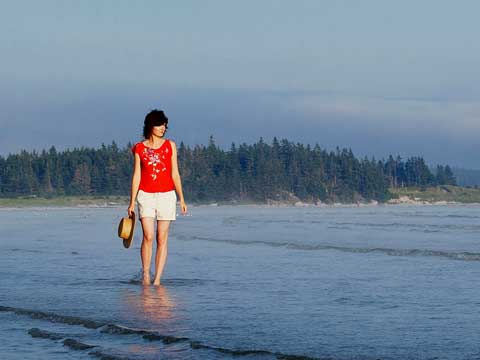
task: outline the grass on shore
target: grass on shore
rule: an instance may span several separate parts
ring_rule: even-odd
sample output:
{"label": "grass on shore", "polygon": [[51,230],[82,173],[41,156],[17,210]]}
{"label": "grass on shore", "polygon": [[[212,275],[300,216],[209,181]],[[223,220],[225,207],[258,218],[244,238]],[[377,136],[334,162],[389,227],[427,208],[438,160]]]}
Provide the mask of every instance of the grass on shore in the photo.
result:
{"label": "grass on shore", "polygon": [[395,199],[402,196],[406,196],[413,200],[418,200],[432,202],[446,201],[447,202],[470,203],[480,203],[480,189],[476,188],[470,188],[447,185],[446,186],[430,187],[425,189],[415,188],[405,188],[389,189]]}
{"label": "grass on shore", "polygon": [[28,207],[57,206],[61,207],[78,206],[105,206],[128,205],[129,197],[125,196],[63,196],[47,198],[30,196],[25,197],[9,198],[0,198],[0,207]]}
{"label": "grass on shore", "polygon": [[[62,196],[47,198],[32,196],[24,196],[26,197],[8,198],[0,198],[0,208],[36,207],[51,206],[65,207],[86,206],[107,206],[128,205],[129,196]],[[469,188],[454,186],[441,186],[437,187],[431,187],[426,189],[414,188],[405,188],[389,189],[395,199],[404,196],[414,200],[433,202],[445,201],[447,202],[470,203],[480,203],[480,189],[476,188]],[[242,205],[244,202],[233,202],[227,204],[233,204]],[[252,202],[245,202],[245,204],[252,204]],[[217,203],[221,205],[224,203]]]}

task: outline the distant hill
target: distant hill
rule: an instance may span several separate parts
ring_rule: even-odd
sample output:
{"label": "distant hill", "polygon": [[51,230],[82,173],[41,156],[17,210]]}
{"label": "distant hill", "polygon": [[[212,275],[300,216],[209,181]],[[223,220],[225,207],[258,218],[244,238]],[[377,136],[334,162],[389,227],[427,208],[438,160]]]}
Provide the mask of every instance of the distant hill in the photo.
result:
{"label": "distant hill", "polygon": [[453,168],[453,172],[457,180],[458,185],[461,186],[480,186],[480,170],[471,169],[457,168]]}

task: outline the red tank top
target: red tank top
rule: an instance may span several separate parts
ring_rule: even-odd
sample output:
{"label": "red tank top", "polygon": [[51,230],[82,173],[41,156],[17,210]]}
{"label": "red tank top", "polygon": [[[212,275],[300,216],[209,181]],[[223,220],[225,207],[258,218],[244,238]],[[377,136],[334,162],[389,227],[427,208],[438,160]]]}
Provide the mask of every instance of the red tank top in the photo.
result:
{"label": "red tank top", "polygon": [[171,164],[172,148],[169,140],[165,140],[159,149],[153,149],[146,146],[141,141],[132,147],[132,152],[138,154],[141,162],[141,179],[139,189],[149,193],[162,192],[167,192],[175,189],[172,177],[172,169]]}

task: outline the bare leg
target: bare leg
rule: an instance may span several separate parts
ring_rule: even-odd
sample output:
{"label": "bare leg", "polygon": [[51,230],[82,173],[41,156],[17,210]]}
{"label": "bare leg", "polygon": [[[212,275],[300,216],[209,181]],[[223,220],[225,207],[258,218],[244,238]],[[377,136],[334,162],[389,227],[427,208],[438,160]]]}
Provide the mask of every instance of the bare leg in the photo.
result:
{"label": "bare leg", "polygon": [[150,268],[152,252],[152,248],[154,235],[154,218],[143,217],[141,221],[143,233],[143,238],[141,248],[141,256],[143,271],[143,278],[142,285],[150,285]]}
{"label": "bare leg", "polygon": [[166,262],[168,250],[168,236],[170,221],[168,220],[158,220],[157,223],[157,248],[155,262],[155,270],[154,285],[160,285],[160,279]]}

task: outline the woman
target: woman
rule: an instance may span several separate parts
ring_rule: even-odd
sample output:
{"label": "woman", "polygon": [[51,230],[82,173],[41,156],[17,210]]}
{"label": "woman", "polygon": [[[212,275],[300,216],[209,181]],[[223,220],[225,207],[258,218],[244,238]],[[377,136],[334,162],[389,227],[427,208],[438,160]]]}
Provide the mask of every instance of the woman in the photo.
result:
{"label": "woman", "polygon": [[172,141],[164,138],[168,125],[168,119],[162,110],[153,110],[145,116],[143,132],[144,141],[139,142],[131,148],[134,155],[134,165],[131,186],[131,196],[128,211],[129,217],[134,211],[136,198],[138,203],[139,215],[142,226],[143,234],[141,249],[141,256],[143,271],[143,285],[151,284],[150,271],[153,239],[155,234],[154,223],[157,222],[157,230],[156,234],[157,246],[155,261],[155,272],[153,284],[160,285],[160,279],[167,259],[167,246],[169,227],[171,221],[176,219],[176,192],[180,200],[181,214],[187,214],[187,206],[184,200],[180,175],[178,169],[176,144]]}

